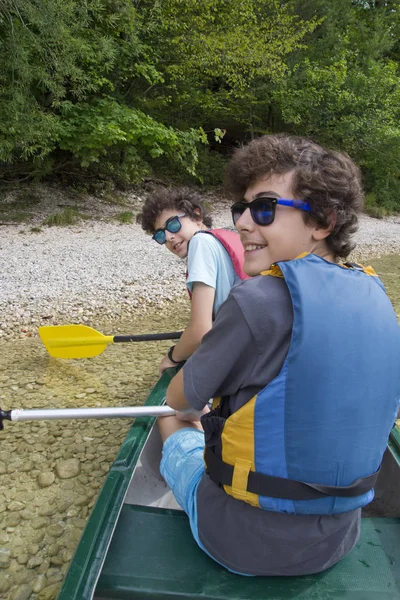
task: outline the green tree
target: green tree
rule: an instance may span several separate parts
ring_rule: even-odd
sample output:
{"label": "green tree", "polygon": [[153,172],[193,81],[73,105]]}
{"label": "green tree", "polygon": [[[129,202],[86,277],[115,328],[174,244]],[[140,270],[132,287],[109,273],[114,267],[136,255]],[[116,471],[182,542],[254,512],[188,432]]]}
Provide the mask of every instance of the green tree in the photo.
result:
{"label": "green tree", "polygon": [[124,97],[136,79],[153,83],[160,80],[160,75],[148,60],[149,49],[140,40],[142,21],[130,0],[88,0],[84,3],[73,0],[4,0],[0,5],[0,77],[2,92],[0,102],[0,160],[10,166],[2,169],[7,174],[19,173],[42,174],[54,169],[73,168],[78,164],[87,169],[95,164],[99,173],[119,175],[128,181],[139,177],[149,170],[149,159],[164,154],[172,164],[184,165],[193,174],[197,156],[196,143],[204,140],[203,132],[189,127],[184,131],[175,130],[163,123],[159,123],[138,109],[134,100],[126,104]]}
{"label": "green tree", "polygon": [[314,138],[323,143],[348,152],[363,169],[367,191],[372,202],[392,210],[399,210],[400,174],[400,85],[398,61],[393,60],[397,39],[393,34],[398,24],[398,19],[385,7],[379,10],[364,3],[351,3],[340,0],[329,2],[321,0],[314,7],[314,12],[310,12],[310,6],[301,1],[294,4],[294,8],[305,18],[313,17],[320,19],[320,26],[307,38],[307,46],[290,56],[288,76],[275,87],[274,97],[287,129]]}
{"label": "green tree", "polygon": [[194,127],[198,122],[211,130],[215,127],[228,129],[232,127],[241,137],[265,130],[264,119],[271,84],[283,78],[287,69],[285,59],[295,49],[300,47],[305,34],[313,30],[317,24],[314,18],[307,22],[288,11],[284,4],[273,0],[208,0],[198,3],[188,0],[165,0],[161,2],[153,1],[139,3],[146,16],[144,21],[148,24],[144,39],[154,52],[154,62],[158,71],[162,74],[162,82],[148,90],[144,103],[159,115],[167,115],[177,127],[190,123]]}

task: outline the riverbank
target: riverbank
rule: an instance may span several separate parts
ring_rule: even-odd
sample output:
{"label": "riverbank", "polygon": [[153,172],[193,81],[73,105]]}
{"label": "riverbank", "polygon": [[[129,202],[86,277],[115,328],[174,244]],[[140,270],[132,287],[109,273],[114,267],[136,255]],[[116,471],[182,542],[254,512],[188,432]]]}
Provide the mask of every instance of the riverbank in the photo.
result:
{"label": "riverbank", "polygon": [[[152,307],[172,302],[185,302],[185,264],[166,250],[153,242],[136,223],[124,224],[110,220],[120,208],[99,203],[96,213],[93,202],[84,208],[95,217],[90,221],[82,219],[75,224],[65,227],[31,226],[43,221],[44,213],[39,211],[39,217],[27,224],[11,224],[1,226],[0,255],[0,338],[11,338],[17,336],[34,336],[39,325],[68,323],[72,322],[94,324],[99,321],[113,321],[122,315],[136,317]],[[363,215],[360,220],[360,228],[356,235],[357,247],[352,259],[362,262],[388,254],[400,254],[400,215],[379,220]],[[231,227],[229,204],[220,198],[209,198],[215,227]],[[140,209],[142,198],[132,195],[127,201],[133,217]]]}

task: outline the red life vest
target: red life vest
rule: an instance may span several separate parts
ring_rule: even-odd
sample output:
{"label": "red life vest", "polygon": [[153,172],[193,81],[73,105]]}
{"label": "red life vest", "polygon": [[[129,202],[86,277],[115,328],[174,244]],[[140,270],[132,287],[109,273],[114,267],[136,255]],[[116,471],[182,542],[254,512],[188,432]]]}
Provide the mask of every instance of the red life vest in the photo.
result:
{"label": "red life vest", "polygon": [[[195,235],[202,233],[211,234],[222,244],[228,253],[233,265],[236,275],[242,280],[249,278],[249,276],[243,271],[244,254],[244,250],[237,232],[223,229],[214,229],[210,230],[204,230],[198,231]],[[191,292],[188,289],[190,299],[192,296]],[[188,276],[188,271],[186,271],[186,279]]]}

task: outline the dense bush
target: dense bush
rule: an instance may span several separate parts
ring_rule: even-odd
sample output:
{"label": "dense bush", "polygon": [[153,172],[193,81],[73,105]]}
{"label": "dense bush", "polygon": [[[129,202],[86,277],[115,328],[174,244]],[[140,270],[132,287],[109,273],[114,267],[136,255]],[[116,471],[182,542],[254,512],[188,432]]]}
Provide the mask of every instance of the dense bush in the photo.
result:
{"label": "dense bush", "polygon": [[287,131],[309,136],[320,142],[348,152],[362,167],[371,210],[399,210],[400,91],[399,78],[400,0],[365,1],[349,0],[290,0],[286,2],[258,0],[94,0],[0,0],[0,175],[3,180],[55,176],[85,180],[117,181],[126,185],[153,174],[184,182],[199,181],[206,185],[218,185],[222,180],[223,169],[232,148],[262,133]]}

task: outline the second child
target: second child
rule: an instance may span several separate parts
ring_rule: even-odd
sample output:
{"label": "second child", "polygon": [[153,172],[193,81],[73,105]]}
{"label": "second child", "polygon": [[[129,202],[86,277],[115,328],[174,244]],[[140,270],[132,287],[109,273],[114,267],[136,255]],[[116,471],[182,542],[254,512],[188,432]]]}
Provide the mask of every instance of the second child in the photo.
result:
{"label": "second child", "polygon": [[243,270],[243,248],[237,232],[220,229],[211,229],[212,220],[198,192],[184,188],[160,188],[152,193],[146,200],[142,212],[137,218],[144,230],[151,235],[153,240],[160,245],[165,245],[168,250],[178,257],[187,260],[187,273],[186,284],[191,300],[191,312],[190,321],[176,345],[171,347],[168,353],[162,360],[159,367],[160,374],[166,369],[187,360],[199,346],[204,335],[211,329],[214,318],[221,305],[225,301],[234,285],[247,277]]}

